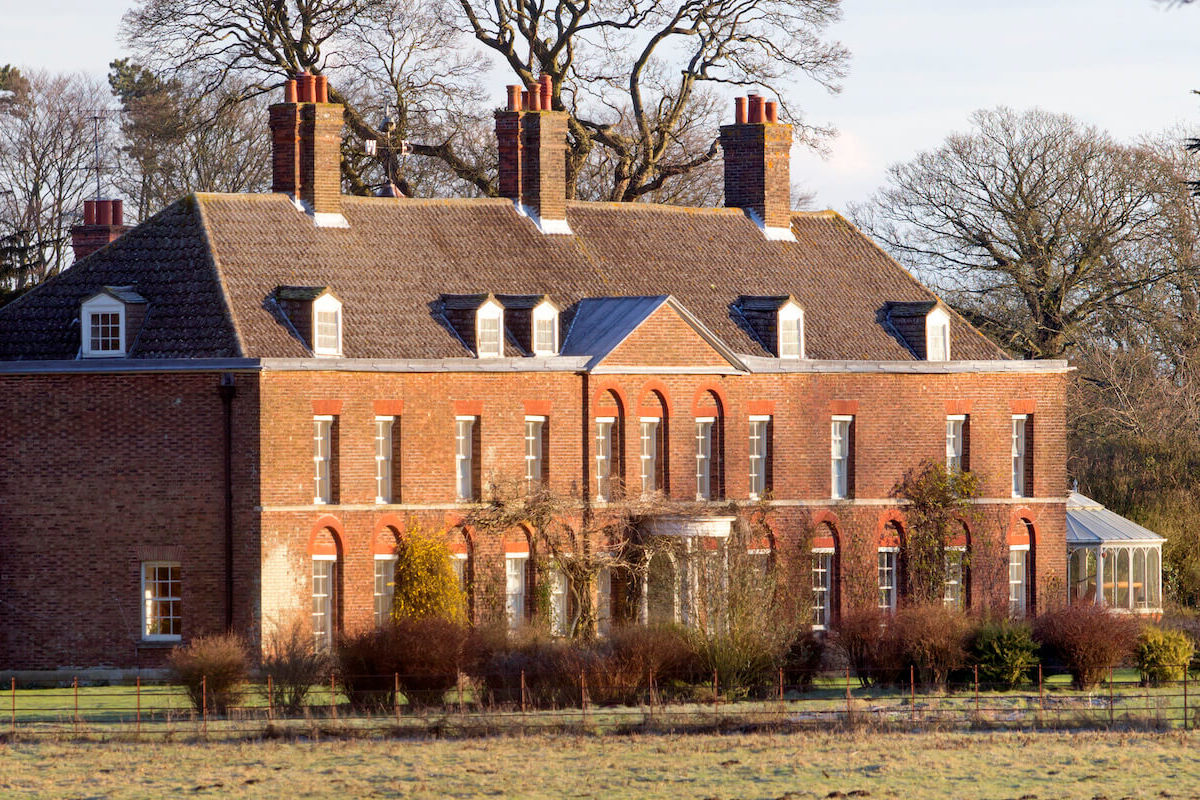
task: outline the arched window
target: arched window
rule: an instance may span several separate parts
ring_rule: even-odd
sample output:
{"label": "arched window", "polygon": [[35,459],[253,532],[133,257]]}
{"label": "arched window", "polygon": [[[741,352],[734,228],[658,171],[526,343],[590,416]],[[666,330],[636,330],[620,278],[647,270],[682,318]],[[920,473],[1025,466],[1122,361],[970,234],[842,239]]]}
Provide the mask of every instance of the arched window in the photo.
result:
{"label": "arched window", "polygon": [[669,495],[669,485],[668,450],[667,446],[669,422],[665,398],[656,390],[648,390],[641,399],[639,426],[639,454],[642,495],[649,495],[659,492]]}
{"label": "arched window", "polygon": [[532,607],[531,598],[535,596],[535,571],[529,539],[524,531],[515,531],[504,536],[505,572],[505,607],[508,630],[517,631],[527,620]]}
{"label": "arched window", "polygon": [[452,533],[449,545],[451,561],[463,595],[466,607],[467,619],[472,622],[475,618],[474,590],[474,557],[472,540],[465,530],[459,529]]}
{"label": "arched window", "polygon": [[812,543],[811,575],[812,579],[812,625],[815,630],[825,630],[831,627],[837,619],[838,604],[837,600],[839,583],[838,577],[839,561],[838,539],[837,532],[830,523],[822,523]]}
{"label": "arched window", "polygon": [[899,523],[895,521],[889,521],[885,526],[880,538],[877,555],[878,595],[878,608],[893,613],[897,607],[902,577],[902,563],[901,559],[903,535]]}
{"label": "arched window", "polygon": [[1035,540],[1033,525],[1029,520],[1022,519],[1009,533],[1009,614],[1015,618],[1023,618],[1035,613],[1035,560],[1033,547]]}
{"label": "arched window", "polygon": [[652,555],[647,566],[644,605],[644,618],[646,623],[651,625],[674,623],[679,622],[678,593],[678,579],[674,555],[667,551],[661,550]]}
{"label": "arched window", "polygon": [[623,493],[624,481],[624,458],[625,416],[621,400],[613,390],[607,390],[600,398],[595,409],[595,452],[596,502],[608,502]]}
{"label": "arched window", "polygon": [[949,540],[944,551],[944,585],[943,602],[947,607],[963,611],[970,609],[970,532],[964,524],[961,533]]}
{"label": "arched window", "polygon": [[311,605],[312,627],[316,648],[322,652],[327,652],[331,649],[335,636],[341,629],[341,544],[335,532],[329,528],[323,528],[314,537],[310,548],[312,562]]}
{"label": "arched window", "polygon": [[397,561],[397,550],[401,537],[395,528],[388,526],[379,531],[376,536],[373,549],[374,563],[374,617],[376,626],[382,626],[391,619],[395,593],[395,573]]}
{"label": "arched window", "polygon": [[696,414],[695,421],[696,499],[702,501],[723,499],[724,495],[724,415],[720,399],[713,391],[706,391],[697,401],[695,408]]}

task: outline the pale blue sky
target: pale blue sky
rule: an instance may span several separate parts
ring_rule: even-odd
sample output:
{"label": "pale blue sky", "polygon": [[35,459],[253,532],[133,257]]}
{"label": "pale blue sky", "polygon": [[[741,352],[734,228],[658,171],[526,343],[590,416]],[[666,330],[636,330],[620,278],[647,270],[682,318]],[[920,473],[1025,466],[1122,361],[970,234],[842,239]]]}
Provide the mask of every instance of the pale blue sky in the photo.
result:
{"label": "pale blue sky", "polygon": [[[965,129],[971,110],[1005,104],[1021,109],[1035,106],[1071,114],[1128,139],[1177,125],[1200,126],[1200,98],[1189,93],[1200,86],[1200,6],[1169,9],[1151,0],[1009,0],[1002,2],[951,2],[943,0],[844,0],[844,19],[833,31],[855,54],[843,93],[831,97],[815,85],[797,85],[796,95],[812,121],[832,123],[841,132],[828,159],[797,151],[792,175],[817,194],[818,204],[844,210],[848,203],[864,199],[881,183],[886,166],[937,145],[951,131]],[[115,33],[129,0],[8,0],[0,36],[0,62],[56,71],[83,70],[102,77],[110,60],[121,54]]]}

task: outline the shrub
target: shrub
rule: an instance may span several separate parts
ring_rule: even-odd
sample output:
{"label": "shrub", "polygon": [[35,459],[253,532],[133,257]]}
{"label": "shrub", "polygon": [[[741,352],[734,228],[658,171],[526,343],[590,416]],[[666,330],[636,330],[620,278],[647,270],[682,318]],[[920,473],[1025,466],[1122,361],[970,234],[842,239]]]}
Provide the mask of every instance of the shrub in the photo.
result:
{"label": "shrub", "polygon": [[1127,615],[1115,614],[1100,606],[1088,602],[1064,606],[1044,613],[1035,620],[1033,632],[1035,640],[1043,647],[1043,660],[1057,660],[1072,676],[1074,685],[1080,689],[1091,689],[1105,677],[1107,670],[1129,655],[1133,647],[1138,631],[1138,622]]}
{"label": "shrub", "polygon": [[397,549],[397,561],[395,567],[393,613],[397,619],[437,618],[460,624],[466,621],[465,598],[453,566],[448,546],[441,537],[424,531],[414,524],[410,526]]}
{"label": "shrub", "polygon": [[902,607],[897,611],[887,632],[892,646],[884,649],[898,655],[902,681],[910,677],[906,674],[911,666],[914,680],[925,686],[944,687],[951,671],[961,666],[965,660],[965,643],[969,629],[967,618],[962,612],[947,607],[940,601]]}
{"label": "shrub", "polygon": [[[296,715],[301,711],[313,685],[327,681],[333,663],[328,654],[318,651],[310,626],[306,620],[298,619],[276,629],[267,640],[262,666],[263,676],[269,676],[270,701],[276,710],[288,715]],[[263,692],[267,691],[269,686],[263,686]]]}
{"label": "shrub", "polygon": [[232,632],[196,637],[189,644],[173,648],[168,658],[168,666],[172,682],[183,685],[195,711],[202,712],[206,705],[209,713],[224,714],[241,700],[249,671],[249,657],[241,638]]}
{"label": "shrub", "polygon": [[883,671],[891,672],[895,668],[894,659],[886,651],[889,645],[886,627],[888,619],[883,611],[874,607],[851,610],[842,615],[832,638],[831,643],[837,653],[843,657],[863,687],[880,681]]}
{"label": "shrub", "polygon": [[821,634],[810,631],[802,634],[794,640],[785,657],[784,667],[789,683],[805,692],[809,691],[815,678],[823,665],[826,643],[826,638]]}
{"label": "shrub", "polygon": [[489,628],[476,631],[472,638],[472,674],[486,688],[490,702],[514,706],[526,705],[543,708],[578,705],[581,699],[580,676],[586,669],[587,651],[546,635],[536,629],[525,629],[511,636],[502,628]]}
{"label": "shrub", "polygon": [[1163,682],[1182,679],[1191,661],[1195,648],[1189,637],[1181,631],[1164,630],[1153,626],[1147,626],[1138,637],[1135,648],[1135,659],[1143,681],[1149,685],[1156,686]]}
{"label": "shrub", "polygon": [[690,678],[697,669],[694,655],[689,647],[684,631],[675,626],[645,626],[633,624],[615,627],[608,638],[594,643],[587,664],[588,695],[590,699],[599,704],[637,704],[644,696],[644,692],[649,690],[651,675],[658,684],[669,684]]}
{"label": "shrub", "polygon": [[1031,669],[1037,664],[1037,645],[1033,640],[1031,627],[1025,623],[1006,620],[984,621],[972,634],[969,648],[971,658],[977,666],[980,681],[989,686],[1010,690],[1027,680]]}
{"label": "shrub", "polygon": [[397,682],[410,707],[417,708],[442,702],[446,692],[455,686],[463,664],[467,632],[461,625],[442,619],[427,617],[416,619],[399,619],[385,626],[341,637],[338,642],[337,657],[342,684],[349,700],[357,709],[370,710],[390,707],[396,702],[395,689]]}
{"label": "shrub", "polygon": [[695,657],[700,679],[709,684],[715,674],[720,692],[735,698],[761,694],[776,684],[778,670],[783,664],[790,642],[775,633],[756,629],[731,627],[713,632],[692,629],[688,631],[688,641]]}

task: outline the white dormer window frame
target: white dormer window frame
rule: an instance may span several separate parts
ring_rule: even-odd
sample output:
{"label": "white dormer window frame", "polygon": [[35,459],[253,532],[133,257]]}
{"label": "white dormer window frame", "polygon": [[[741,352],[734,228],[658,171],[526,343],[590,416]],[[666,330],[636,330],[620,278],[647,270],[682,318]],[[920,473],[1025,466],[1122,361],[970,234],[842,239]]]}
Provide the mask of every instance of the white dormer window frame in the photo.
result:
{"label": "white dormer window frame", "polygon": [[925,325],[926,337],[926,360],[935,362],[950,361],[950,319],[947,311],[938,305],[928,312]]}
{"label": "white dormer window frame", "polygon": [[[478,358],[495,358],[502,357],[504,345],[504,331],[503,306],[494,300],[488,300],[479,307],[476,312],[476,349]],[[488,335],[485,339],[484,333],[486,324]]]}
{"label": "white dormer window frame", "polygon": [[[312,350],[316,356],[342,356],[342,332],[343,324],[342,303],[331,294],[326,293],[314,300],[312,306]],[[332,313],[333,319],[328,318]]]}
{"label": "white dormer window frame", "polygon": [[[559,350],[558,310],[549,301],[543,301],[533,308],[531,323],[532,327],[531,336],[532,351],[535,356],[555,356]],[[539,336],[539,326],[542,330]]]}
{"label": "white dormer window frame", "polygon": [[777,349],[778,357],[782,359],[804,359],[805,355],[804,310],[793,301],[788,301],[781,306],[777,313]]}
{"label": "white dormer window frame", "polygon": [[107,294],[99,294],[81,303],[81,355],[87,358],[104,358],[123,357],[127,355],[126,328],[126,307],[124,302]]}

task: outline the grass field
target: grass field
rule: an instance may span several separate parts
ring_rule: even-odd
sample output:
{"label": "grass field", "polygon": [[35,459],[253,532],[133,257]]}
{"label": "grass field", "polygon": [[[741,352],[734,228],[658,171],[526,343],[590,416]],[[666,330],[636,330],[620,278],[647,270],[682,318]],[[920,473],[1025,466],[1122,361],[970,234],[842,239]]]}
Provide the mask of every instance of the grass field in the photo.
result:
{"label": "grass field", "polygon": [[1064,798],[1200,798],[1200,738],[1196,734],[1088,733],[945,733],[887,734],[859,732],[836,734],[767,734],[597,737],[539,736],[462,740],[426,740],[200,743],[69,743],[46,741],[0,746],[0,798],[153,798],[176,795],[245,798],[290,797],[519,798],[683,798],[731,800],[857,797],[884,798]]}

